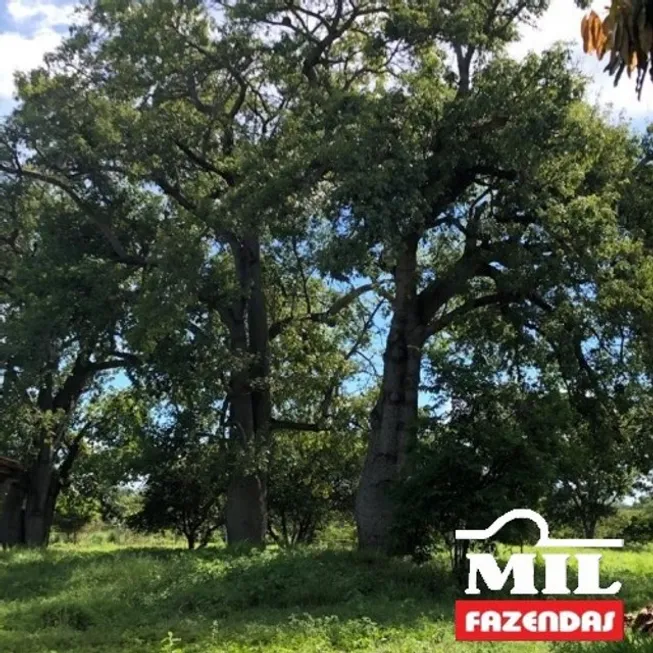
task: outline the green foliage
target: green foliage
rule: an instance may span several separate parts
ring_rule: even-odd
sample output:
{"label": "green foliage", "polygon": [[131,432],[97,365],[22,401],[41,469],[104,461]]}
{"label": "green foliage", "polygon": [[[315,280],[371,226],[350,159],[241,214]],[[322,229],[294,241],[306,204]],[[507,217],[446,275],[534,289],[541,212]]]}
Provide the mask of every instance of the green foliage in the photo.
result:
{"label": "green foliage", "polygon": [[[558,444],[558,457],[556,483],[547,494],[544,504],[545,511],[553,524],[569,526],[575,532],[589,538],[593,538],[600,521],[616,514],[619,502],[631,494],[651,471],[650,447],[652,442],[650,424],[651,408],[646,387],[634,382],[628,387],[621,385],[613,397],[604,397],[601,401],[596,397],[586,396],[581,401],[569,399],[560,408],[561,429]],[[634,394],[629,401],[625,398],[628,393]]]}
{"label": "green foliage", "polygon": [[[606,518],[601,519],[598,524],[596,530],[596,536],[600,538],[607,538],[622,537],[625,530],[633,517],[635,513],[631,508],[621,507],[612,515]],[[572,529],[567,529],[567,533],[573,533]],[[624,543],[628,546],[628,540]]]}
{"label": "green foliage", "polygon": [[82,494],[75,488],[68,488],[58,499],[54,517],[54,527],[60,532],[76,541],[78,533],[93,520],[100,516],[99,506],[99,502],[92,497],[87,497]]}
{"label": "green foliage", "polygon": [[649,505],[638,510],[634,511],[627,526],[623,530],[623,538],[628,543],[640,544],[653,542],[653,506]]}
{"label": "green foliage", "polygon": [[396,39],[401,38],[414,45],[428,44],[439,38],[452,43],[463,44],[486,52],[502,48],[508,42],[517,40],[519,23],[535,20],[543,15],[549,5],[549,1],[533,0],[520,3],[518,12],[511,2],[502,2],[494,7],[494,17],[484,5],[471,2],[441,2],[437,0],[428,0],[424,2],[405,2],[395,0],[389,4],[392,10],[391,17],[386,28],[388,35]]}
{"label": "green foliage", "polygon": [[[565,359],[556,356],[556,345],[533,338],[533,330],[523,332],[518,321],[505,320],[491,310],[476,313],[466,324],[438,337],[429,348],[429,365],[424,387],[432,402],[424,408],[423,422],[405,474],[397,490],[401,516],[396,528],[399,548],[424,558],[442,538],[447,546],[454,547],[452,533],[457,528],[482,528],[510,509],[528,507],[542,512],[554,527],[570,537],[594,537],[598,525],[615,513],[618,505],[650,470],[651,431],[647,381],[606,355],[600,361],[602,372],[600,385],[584,385],[588,380]],[[499,541],[524,545],[537,536],[527,523],[508,527],[497,536]],[[453,550],[453,565],[464,564],[464,547]],[[624,523],[610,537],[623,531]],[[627,383],[615,383],[616,375]]]}
{"label": "green foliage", "polygon": [[[431,422],[420,434],[418,442],[411,454],[408,470],[396,490],[400,517],[396,526],[395,539],[400,550],[424,555],[440,537],[452,552],[452,563],[458,571],[465,563],[466,543],[455,542],[454,535],[456,529],[485,527],[509,510],[526,506],[536,507],[547,488],[556,477],[555,434],[551,433],[549,424],[540,420],[533,409],[538,399],[537,395],[521,392],[512,385],[497,388],[485,387],[476,397],[456,398],[446,423]],[[499,541],[522,544],[530,539],[528,527],[521,524],[498,534]]]}
{"label": "green foliage", "polygon": [[101,510],[102,523],[121,528],[126,528],[129,519],[142,509],[142,494],[136,490],[126,487],[113,486],[100,500]]}
{"label": "green foliage", "polygon": [[364,441],[361,432],[350,431],[313,434],[281,433],[276,436],[270,462],[268,485],[269,530],[274,540],[284,545],[313,542],[319,531],[332,519],[342,514],[352,514],[354,497],[361,470],[364,451]]}
{"label": "green foliage", "polygon": [[[0,441],[3,451],[29,464],[45,441],[54,441],[57,460],[64,460],[74,438],[69,432],[81,418],[80,409],[97,393],[99,384],[108,380],[112,371],[130,366],[136,360],[120,348],[120,335],[132,298],[129,287],[133,282],[133,270],[117,268],[113,263],[102,258],[102,246],[86,222],[84,210],[67,198],[49,189],[39,188],[29,182],[4,179],[0,187],[0,241],[2,249],[2,285],[0,289],[3,311],[0,338],[0,365],[3,381],[1,400]],[[126,212],[145,208],[136,201]]]}
{"label": "green foliage", "polygon": [[[582,100],[586,85],[561,47],[515,62],[504,53],[522,24],[543,15],[547,0],[379,2],[372,0],[225,3],[219,18],[207,2],[97,0],[80,9],[83,19],[42,67],[17,77],[18,106],[2,127],[0,142],[0,269],[2,397],[0,431],[1,450],[29,463],[41,455],[72,497],[98,498],[104,518],[126,521],[117,497],[129,482],[142,485],[142,505],[129,522],[151,531],[173,528],[194,543],[206,543],[221,521],[223,494],[238,475],[269,476],[273,532],[284,541],[309,540],[333,512],[350,506],[370,402],[366,390],[379,391],[375,362],[380,323],[392,322],[369,451],[379,433],[392,434],[380,449],[396,453],[397,469],[410,452],[401,494],[404,548],[424,546],[431,531],[447,539],[463,518],[482,524],[510,507],[543,505],[561,527],[580,522],[588,535],[651,466],[650,403],[646,399],[653,353],[650,336],[653,302],[651,203],[650,139],[640,143]],[[413,451],[417,400],[397,410],[405,389],[418,389],[421,351],[436,336],[426,389],[453,405],[447,416],[433,412]],[[121,369],[129,376],[130,390],[107,393],[110,371]],[[473,359],[475,369],[455,369],[454,357]],[[409,374],[400,356],[410,348],[416,363]]]}
{"label": "green foliage", "polygon": [[140,510],[127,519],[128,526],[147,532],[159,532],[172,530],[186,537],[189,549],[206,546],[215,532],[224,522],[224,499],[228,482],[228,473],[226,444],[220,435],[204,432],[198,423],[197,416],[189,412],[180,412],[171,426],[155,428],[144,444],[142,457],[138,460],[138,468],[142,470],[144,477]]}

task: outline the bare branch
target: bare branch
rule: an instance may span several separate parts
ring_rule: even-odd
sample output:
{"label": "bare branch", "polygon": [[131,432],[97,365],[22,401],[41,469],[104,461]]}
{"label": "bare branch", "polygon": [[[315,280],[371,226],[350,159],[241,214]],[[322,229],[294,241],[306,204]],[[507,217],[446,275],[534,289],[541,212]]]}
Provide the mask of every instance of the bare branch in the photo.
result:
{"label": "bare branch", "polygon": [[271,419],[270,431],[285,430],[307,432],[324,432],[328,430],[323,424],[305,423],[288,420]]}
{"label": "bare branch", "polygon": [[349,306],[358,298],[362,295],[372,290],[376,289],[378,284],[370,283],[354,289],[334,302],[326,311],[308,314],[298,317],[293,316],[277,321],[270,326],[269,333],[269,339],[272,340],[282,333],[284,330],[294,322],[300,322],[304,321],[327,324],[343,310]]}

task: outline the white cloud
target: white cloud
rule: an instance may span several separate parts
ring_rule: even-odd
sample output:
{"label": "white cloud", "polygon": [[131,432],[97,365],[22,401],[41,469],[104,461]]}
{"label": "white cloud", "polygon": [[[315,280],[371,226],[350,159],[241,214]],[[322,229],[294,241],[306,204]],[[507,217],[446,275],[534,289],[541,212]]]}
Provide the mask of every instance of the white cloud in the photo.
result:
{"label": "white cloud", "polygon": [[[635,92],[635,78],[629,79],[625,74],[618,87],[614,87],[612,78],[603,71],[606,61],[600,62],[594,57],[583,54],[580,31],[580,22],[585,12],[577,8],[571,0],[552,0],[550,8],[543,18],[538,21],[536,26],[522,28],[522,40],[510,47],[510,55],[520,58],[530,51],[540,52],[559,41],[569,42],[572,46],[575,60],[582,72],[592,79],[589,91],[590,99],[602,105],[611,107],[615,113],[624,113],[625,117],[632,119],[639,125],[648,118],[653,121],[653,82],[650,78],[646,80],[641,100],[637,99]],[[602,17],[605,13],[605,0],[594,3],[594,8]]]}
{"label": "white cloud", "polygon": [[59,5],[39,0],[9,0],[7,7],[8,13],[17,21],[24,21],[38,17],[41,27],[51,27],[71,24],[74,11],[74,5],[70,4],[66,5]]}
{"label": "white cloud", "polygon": [[580,21],[584,13],[576,8],[572,0],[552,0],[549,9],[543,17],[539,19],[534,27],[525,27],[521,30],[522,40],[510,47],[511,54],[517,57],[521,57],[530,51],[540,52],[550,46],[557,41],[578,41],[580,37]]}
{"label": "white cloud", "polygon": [[25,34],[18,31],[0,32],[0,82],[0,104],[4,108],[14,91],[13,75],[17,71],[26,71],[37,67],[42,63],[44,55],[58,46],[62,37],[54,28],[68,25],[73,22],[74,4],[58,5],[41,0],[9,0],[7,7],[8,14],[19,24],[30,21],[30,34]]}
{"label": "white cloud", "polygon": [[42,28],[31,37],[27,37],[18,33],[0,33],[0,52],[4,53],[0,60],[0,101],[10,99],[14,92],[14,85],[13,76],[16,71],[26,71],[37,67],[42,63],[44,54],[56,48],[62,37],[51,28]]}

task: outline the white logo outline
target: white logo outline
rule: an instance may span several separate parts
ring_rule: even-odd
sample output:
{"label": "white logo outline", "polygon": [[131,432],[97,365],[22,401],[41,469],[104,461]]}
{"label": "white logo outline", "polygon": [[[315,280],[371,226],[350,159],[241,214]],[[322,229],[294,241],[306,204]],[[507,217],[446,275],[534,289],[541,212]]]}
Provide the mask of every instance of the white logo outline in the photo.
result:
{"label": "white logo outline", "polygon": [[494,535],[509,522],[519,519],[527,519],[533,522],[539,527],[540,537],[535,547],[564,548],[624,548],[624,539],[558,539],[549,537],[549,527],[547,521],[538,513],[529,509],[514,509],[497,518],[487,529],[455,530],[455,540],[486,540]]}

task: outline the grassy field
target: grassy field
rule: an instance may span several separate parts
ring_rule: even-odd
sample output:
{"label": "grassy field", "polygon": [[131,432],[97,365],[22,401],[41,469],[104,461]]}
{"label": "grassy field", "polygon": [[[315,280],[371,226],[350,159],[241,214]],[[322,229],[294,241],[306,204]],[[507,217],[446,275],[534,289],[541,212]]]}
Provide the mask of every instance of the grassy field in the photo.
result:
{"label": "grassy field", "polygon": [[[576,647],[541,644],[495,644],[469,645],[453,641],[452,612],[456,591],[444,567],[435,563],[418,567],[406,561],[390,561],[341,549],[312,548],[289,551],[272,550],[237,554],[216,548],[192,553],[162,542],[155,546],[82,543],[78,545],[58,545],[45,552],[18,551],[0,554],[0,653],[81,653],[85,652],[172,653],[264,652],[268,653],[373,651],[392,653],[412,653],[450,651],[505,651],[573,653],[586,650],[609,652],[653,652],[653,638],[608,646]],[[653,550],[637,552],[607,552],[605,582],[616,577],[624,582],[622,596],[631,610],[653,600]]]}

